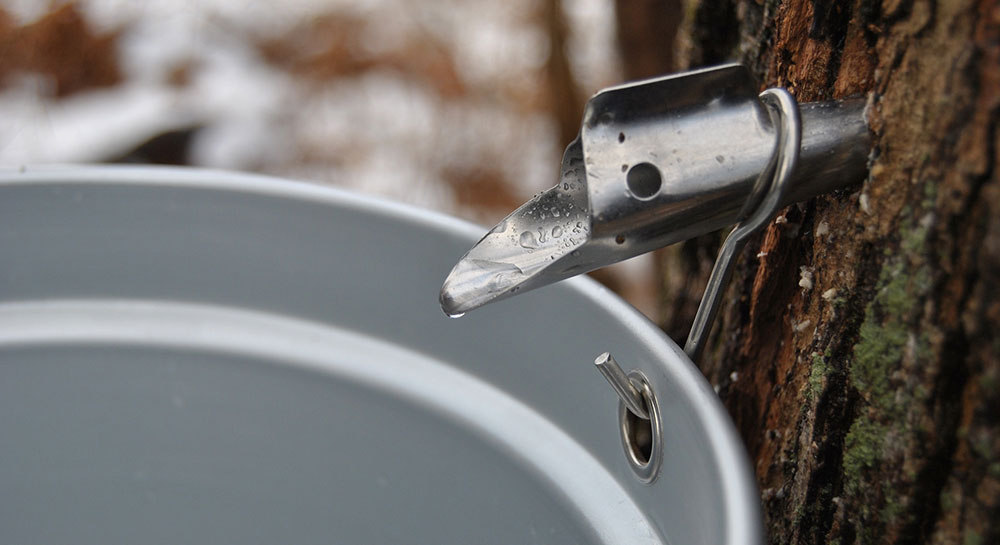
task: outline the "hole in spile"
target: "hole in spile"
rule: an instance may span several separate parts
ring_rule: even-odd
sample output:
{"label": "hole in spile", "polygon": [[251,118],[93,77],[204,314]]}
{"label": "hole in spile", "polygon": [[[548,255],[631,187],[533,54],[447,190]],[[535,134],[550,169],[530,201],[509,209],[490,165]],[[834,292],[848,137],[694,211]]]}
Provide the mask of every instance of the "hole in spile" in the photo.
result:
{"label": "hole in spile", "polygon": [[630,168],[626,176],[626,183],[629,190],[637,199],[649,199],[655,196],[659,192],[662,185],[662,177],[658,168],[654,165],[648,162],[644,162],[635,165]]}

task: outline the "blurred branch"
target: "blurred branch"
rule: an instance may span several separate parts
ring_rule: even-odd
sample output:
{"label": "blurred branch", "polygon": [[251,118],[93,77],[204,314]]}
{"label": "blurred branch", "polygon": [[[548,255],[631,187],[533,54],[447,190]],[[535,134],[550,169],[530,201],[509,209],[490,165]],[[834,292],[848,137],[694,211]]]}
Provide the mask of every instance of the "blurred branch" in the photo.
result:
{"label": "blurred branch", "polygon": [[257,48],[266,62],[298,76],[320,83],[339,78],[356,77],[372,70],[392,70],[408,79],[423,83],[443,97],[452,99],[467,95],[467,90],[448,49],[433,35],[425,31],[407,37],[401,46],[384,51],[372,52],[362,46],[367,24],[366,20],[344,13],[331,13],[312,19],[278,38],[257,39]]}

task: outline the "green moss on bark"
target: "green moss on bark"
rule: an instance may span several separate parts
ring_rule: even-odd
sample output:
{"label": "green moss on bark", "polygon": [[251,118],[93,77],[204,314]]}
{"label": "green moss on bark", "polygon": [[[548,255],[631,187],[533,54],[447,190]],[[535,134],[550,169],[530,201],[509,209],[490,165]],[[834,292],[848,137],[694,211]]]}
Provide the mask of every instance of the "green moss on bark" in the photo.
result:
{"label": "green moss on bark", "polygon": [[[887,438],[905,436],[911,433],[905,417],[907,407],[920,394],[893,383],[892,376],[902,367],[905,356],[920,358],[929,351],[929,337],[913,330],[922,310],[922,303],[931,288],[932,272],[926,261],[928,228],[925,222],[909,222],[900,232],[899,253],[893,252],[881,269],[875,296],[867,306],[849,367],[850,382],[864,400],[860,414],[852,424],[846,436],[843,465],[845,491],[852,496],[869,496],[869,501],[861,503],[861,518],[868,519],[877,515],[881,521],[892,522],[906,512],[905,503],[892,483],[885,483],[880,487],[872,487],[871,477],[887,456]],[[881,505],[873,504],[872,490],[880,490]]]}
{"label": "green moss on bark", "polygon": [[881,457],[883,448],[883,441],[887,430],[885,426],[864,415],[855,420],[848,433],[845,440],[845,451],[843,465],[845,480],[845,490],[854,495],[859,494],[867,484],[863,478],[864,472],[875,467]]}
{"label": "green moss on bark", "polygon": [[822,390],[825,382],[825,378],[831,370],[831,368],[827,361],[825,356],[815,352],[812,356],[812,364],[810,368],[810,374],[806,394],[807,400],[813,400],[817,398]]}

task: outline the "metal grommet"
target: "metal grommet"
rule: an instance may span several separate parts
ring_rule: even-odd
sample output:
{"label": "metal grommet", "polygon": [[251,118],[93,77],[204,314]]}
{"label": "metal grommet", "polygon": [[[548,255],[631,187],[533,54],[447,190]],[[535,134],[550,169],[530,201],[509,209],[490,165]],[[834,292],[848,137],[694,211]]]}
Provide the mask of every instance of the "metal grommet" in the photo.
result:
{"label": "metal grommet", "polygon": [[658,404],[645,376],[636,369],[628,374],[629,381],[639,390],[648,418],[644,418],[629,410],[624,402],[619,402],[619,426],[622,443],[628,463],[641,481],[648,483],[653,482],[658,475],[663,455],[661,420]]}
{"label": "metal grommet", "polygon": [[595,358],[595,366],[607,380],[619,397],[619,430],[626,457],[633,470],[643,482],[650,483],[657,477],[662,461],[662,436],[660,415],[658,404],[646,377],[639,370],[633,370],[626,375],[617,362],[607,351]]}

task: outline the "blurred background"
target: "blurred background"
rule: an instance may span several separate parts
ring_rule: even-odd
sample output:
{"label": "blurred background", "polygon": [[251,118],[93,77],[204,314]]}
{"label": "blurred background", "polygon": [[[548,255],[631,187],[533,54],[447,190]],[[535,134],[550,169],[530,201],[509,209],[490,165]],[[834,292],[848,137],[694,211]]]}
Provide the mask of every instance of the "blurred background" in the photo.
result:
{"label": "blurred background", "polygon": [[[680,2],[613,0],[287,0],[281,1],[177,0],[82,0],[74,2],[0,1],[0,164],[71,163],[157,163],[250,171],[326,184],[431,208],[491,226],[535,193],[554,185],[563,148],[576,136],[586,98],[605,86],[670,70],[682,11]],[[657,293],[653,258],[646,256],[597,273],[598,278],[656,321]]]}

